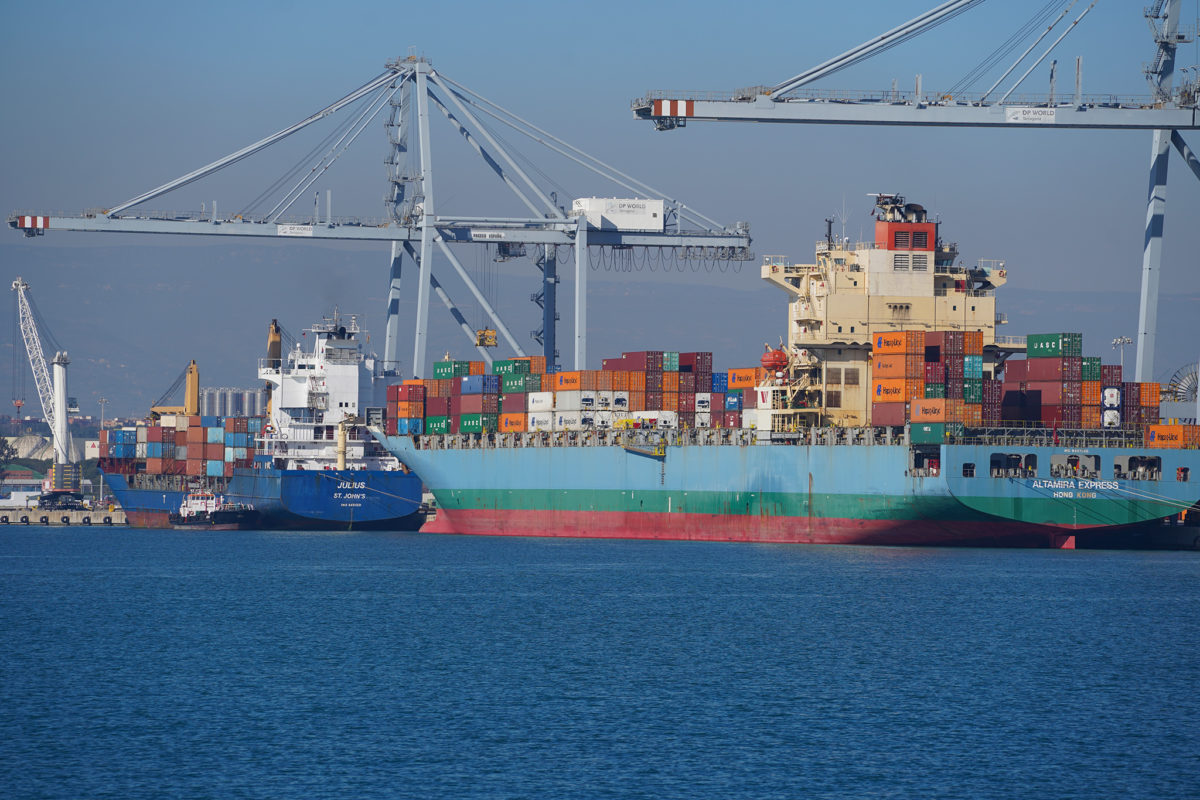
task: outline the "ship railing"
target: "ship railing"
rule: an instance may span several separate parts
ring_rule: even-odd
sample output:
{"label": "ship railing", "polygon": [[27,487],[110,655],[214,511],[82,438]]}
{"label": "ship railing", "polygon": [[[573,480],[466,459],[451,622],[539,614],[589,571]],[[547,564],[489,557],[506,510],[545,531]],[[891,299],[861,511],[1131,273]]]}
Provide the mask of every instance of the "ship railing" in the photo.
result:
{"label": "ship railing", "polygon": [[1005,336],[995,336],[994,339],[996,345],[1008,347],[1027,347],[1027,337],[1022,335],[1007,335]]}

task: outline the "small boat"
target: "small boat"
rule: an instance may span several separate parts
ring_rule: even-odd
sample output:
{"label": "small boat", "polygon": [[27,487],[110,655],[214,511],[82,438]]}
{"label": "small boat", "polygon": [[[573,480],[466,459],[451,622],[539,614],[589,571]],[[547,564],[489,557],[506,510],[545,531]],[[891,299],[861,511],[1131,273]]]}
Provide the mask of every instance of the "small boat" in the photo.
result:
{"label": "small boat", "polygon": [[215,530],[235,530],[253,527],[257,516],[253,506],[243,503],[232,503],[210,491],[194,491],[188,493],[181,504],[178,513],[169,514],[169,522],[174,529],[205,528]]}

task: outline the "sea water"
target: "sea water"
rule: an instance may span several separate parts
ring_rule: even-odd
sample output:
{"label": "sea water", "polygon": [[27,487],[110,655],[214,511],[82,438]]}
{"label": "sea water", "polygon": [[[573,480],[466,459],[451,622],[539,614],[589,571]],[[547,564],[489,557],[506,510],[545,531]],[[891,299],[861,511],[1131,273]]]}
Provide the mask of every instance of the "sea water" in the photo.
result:
{"label": "sea water", "polygon": [[793,546],[346,533],[191,532],[9,527],[0,529],[0,796],[8,798],[547,798],[1180,797],[1200,795],[1200,554]]}

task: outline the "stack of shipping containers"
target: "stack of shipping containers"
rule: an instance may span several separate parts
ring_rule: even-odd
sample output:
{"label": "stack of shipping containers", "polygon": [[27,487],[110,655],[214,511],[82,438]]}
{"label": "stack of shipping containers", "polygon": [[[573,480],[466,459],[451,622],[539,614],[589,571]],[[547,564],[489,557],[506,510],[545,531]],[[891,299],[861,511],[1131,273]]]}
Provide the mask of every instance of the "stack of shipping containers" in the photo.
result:
{"label": "stack of shipping containers", "polygon": [[126,474],[138,473],[216,477],[231,477],[235,468],[253,466],[255,454],[255,438],[262,431],[264,420],[258,417],[226,417],[163,415],[155,424],[100,431],[101,468],[108,472]]}

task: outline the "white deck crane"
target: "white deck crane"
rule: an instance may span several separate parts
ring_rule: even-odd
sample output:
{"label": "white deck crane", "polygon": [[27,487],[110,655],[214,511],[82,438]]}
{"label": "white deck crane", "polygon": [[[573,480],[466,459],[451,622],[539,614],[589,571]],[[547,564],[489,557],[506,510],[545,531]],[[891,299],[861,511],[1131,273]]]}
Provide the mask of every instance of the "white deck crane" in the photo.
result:
{"label": "white deck crane", "polygon": [[19,276],[12,284],[12,290],[17,294],[18,322],[34,378],[44,417],[52,433],[54,464],[47,492],[39,503],[44,505],[63,496],[77,496],[80,491],[80,472],[72,444],[68,424],[67,367],[71,363],[65,350],[56,351],[52,360],[53,378],[47,366],[33,305],[28,295],[29,285]]}
{"label": "white deck crane", "polygon": [[[893,47],[980,4],[984,0],[949,0],[897,27],[775,86],[754,86],[720,97],[712,91],[692,96],[654,91],[631,102],[635,118],[651,121],[657,130],[672,130],[697,121],[1017,128],[1028,130],[1149,130],[1153,138],[1146,220],[1137,352],[1136,381],[1152,381],[1165,207],[1168,156],[1173,145],[1188,168],[1200,179],[1200,160],[1184,141],[1179,131],[1200,129],[1200,70],[1188,76],[1189,67],[1181,69],[1183,81],[1173,88],[1177,47],[1195,39],[1195,25],[1181,25],[1181,0],[1155,0],[1145,11],[1156,48],[1154,61],[1143,69],[1152,93],[1151,97],[1122,99],[1112,95],[1084,96],[1081,65],[1077,59],[1074,93],[1055,97],[1053,71],[1049,96],[1036,99],[1013,97],[1013,92],[1097,3],[1093,0],[1002,95],[997,88],[1068,14],[1076,2],[1072,0],[1001,78],[980,96],[956,92],[923,93],[919,74],[914,92],[886,91],[850,97],[845,92],[795,92],[803,86]],[[1040,20],[1025,29],[1031,33],[1040,29]],[[1053,3],[1042,12],[1053,16]]]}

